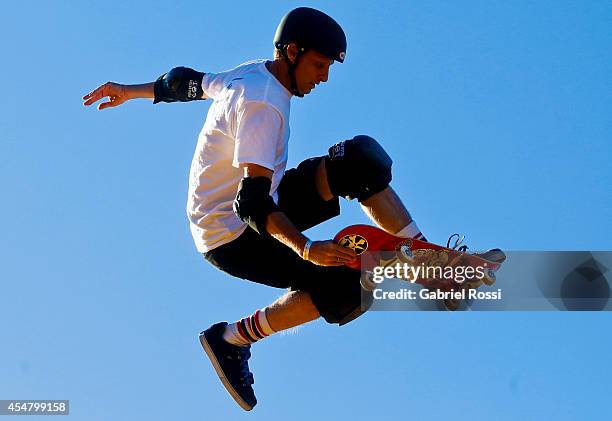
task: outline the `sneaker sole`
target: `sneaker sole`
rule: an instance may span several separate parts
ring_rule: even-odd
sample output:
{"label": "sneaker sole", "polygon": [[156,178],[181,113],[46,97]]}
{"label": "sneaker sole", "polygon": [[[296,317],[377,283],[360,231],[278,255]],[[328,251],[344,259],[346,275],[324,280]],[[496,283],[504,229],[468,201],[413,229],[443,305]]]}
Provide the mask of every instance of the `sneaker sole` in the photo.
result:
{"label": "sneaker sole", "polygon": [[230,383],[225,376],[218,361],[206,339],[204,333],[200,333],[199,337],[201,345],[212,364],[215,371],[225,388],[240,407],[247,411],[253,410],[253,406],[250,405],[243,400]]}

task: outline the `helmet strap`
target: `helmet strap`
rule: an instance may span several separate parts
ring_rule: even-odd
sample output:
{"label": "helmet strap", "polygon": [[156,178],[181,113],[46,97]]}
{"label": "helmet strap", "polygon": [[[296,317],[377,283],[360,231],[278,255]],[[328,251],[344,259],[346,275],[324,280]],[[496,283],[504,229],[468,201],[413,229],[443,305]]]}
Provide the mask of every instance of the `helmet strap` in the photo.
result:
{"label": "helmet strap", "polygon": [[286,51],[286,47],[281,50],[284,58],[288,66],[288,73],[290,78],[291,86],[290,90],[292,94],[300,98],[304,96],[297,88],[297,82],[295,76],[295,70],[297,67],[299,58],[303,51],[298,49],[298,52],[293,63],[290,61]]}

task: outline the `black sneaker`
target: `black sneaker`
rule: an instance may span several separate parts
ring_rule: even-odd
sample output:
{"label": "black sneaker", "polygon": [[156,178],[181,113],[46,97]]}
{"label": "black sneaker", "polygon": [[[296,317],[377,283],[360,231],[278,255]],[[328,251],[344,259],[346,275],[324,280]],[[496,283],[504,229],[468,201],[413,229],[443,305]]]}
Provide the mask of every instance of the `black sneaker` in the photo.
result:
{"label": "black sneaker", "polygon": [[256,398],[252,386],[254,379],[252,374],[249,369],[248,360],[251,356],[250,351],[250,346],[238,346],[228,343],[222,338],[227,322],[220,322],[201,332],[199,336],[202,347],[211,361],[214,368],[221,381],[229,393],[240,406],[248,412],[257,404]]}

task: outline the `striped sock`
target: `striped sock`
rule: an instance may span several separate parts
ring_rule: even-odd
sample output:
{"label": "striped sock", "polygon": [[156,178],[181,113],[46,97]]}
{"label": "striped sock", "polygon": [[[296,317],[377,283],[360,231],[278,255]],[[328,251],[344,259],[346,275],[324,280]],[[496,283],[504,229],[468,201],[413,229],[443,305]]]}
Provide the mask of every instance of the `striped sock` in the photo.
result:
{"label": "striped sock", "polygon": [[227,342],[239,346],[247,346],[276,332],[270,327],[270,326],[266,316],[266,309],[258,310],[252,315],[242,319],[232,324],[228,324],[223,335],[223,339]]}
{"label": "striped sock", "polygon": [[411,221],[408,225],[393,235],[404,238],[412,238],[420,240],[426,241],[425,238],[416,224],[415,221]]}

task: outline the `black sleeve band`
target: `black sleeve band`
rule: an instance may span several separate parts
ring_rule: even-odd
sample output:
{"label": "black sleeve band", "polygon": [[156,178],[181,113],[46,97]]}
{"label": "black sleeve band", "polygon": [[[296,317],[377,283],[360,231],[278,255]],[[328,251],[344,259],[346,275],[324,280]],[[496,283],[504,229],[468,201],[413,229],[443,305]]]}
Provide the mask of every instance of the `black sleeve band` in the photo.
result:
{"label": "black sleeve band", "polygon": [[268,234],[265,225],[269,214],[280,210],[270,195],[271,179],[264,177],[245,177],[240,182],[236,198],[233,203],[233,209],[235,214],[244,222],[260,234]]}
{"label": "black sleeve band", "polygon": [[203,96],[202,81],[205,74],[186,67],[176,67],[169,72],[159,77],[154,84],[154,104],[161,102],[177,102],[175,101],[185,102],[195,100],[204,100]]}

